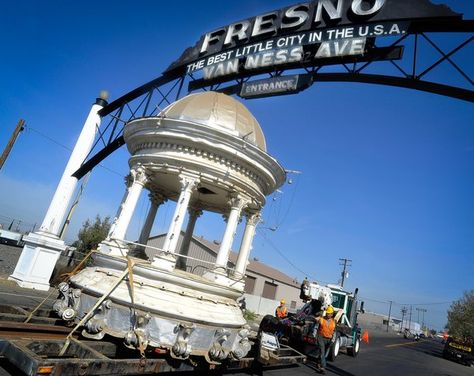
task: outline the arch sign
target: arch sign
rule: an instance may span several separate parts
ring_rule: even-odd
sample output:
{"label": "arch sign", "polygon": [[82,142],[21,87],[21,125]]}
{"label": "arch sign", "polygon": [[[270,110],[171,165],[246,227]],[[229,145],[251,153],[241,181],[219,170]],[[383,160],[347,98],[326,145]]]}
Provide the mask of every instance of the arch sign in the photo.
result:
{"label": "arch sign", "polygon": [[[185,73],[190,75],[200,72],[201,76],[200,85],[205,86],[207,82],[222,82],[245,76],[252,76],[260,73],[297,68],[366,61],[402,59],[404,49],[399,46],[391,48],[379,48],[374,44],[377,37],[398,37],[417,30],[435,31],[453,24],[453,22],[462,20],[462,15],[454,12],[444,5],[434,5],[428,0],[318,0],[291,6],[246,19],[204,34],[195,46],[186,50],[179,59],[168,68],[165,74]],[[299,75],[277,77],[243,84],[239,94],[243,97],[254,97],[281,94],[302,90],[311,84],[311,78]]]}
{"label": "arch sign", "polygon": [[[467,47],[473,40],[474,20],[464,20],[462,15],[453,11],[446,5],[435,5],[429,0],[314,0],[272,11],[216,29],[202,35],[196,45],[185,50],[179,59],[172,63],[162,75],[122,96],[104,107],[99,113],[102,117],[110,115],[110,122],[96,140],[93,150],[104,140],[104,148],[88,159],[74,175],[79,179],[107,156],[124,144],[122,134],[124,124],[137,117],[155,116],[162,105],[170,103],[180,97],[184,83],[188,83],[188,92],[203,89],[209,89],[239,95],[244,98],[255,98],[296,93],[309,87],[315,82],[360,82],[409,88],[474,102],[473,80],[452,59],[453,55]],[[432,32],[467,33],[469,37],[447,53],[426,34]],[[450,64],[459,74],[455,85],[426,80],[426,76],[443,63]],[[370,71],[373,62],[387,62],[399,74],[385,75]],[[434,61],[420,62],[419,46],[423,41],[435,50]],[[413,48],[408,49],[405,44],[410,36],[414,39]]]}

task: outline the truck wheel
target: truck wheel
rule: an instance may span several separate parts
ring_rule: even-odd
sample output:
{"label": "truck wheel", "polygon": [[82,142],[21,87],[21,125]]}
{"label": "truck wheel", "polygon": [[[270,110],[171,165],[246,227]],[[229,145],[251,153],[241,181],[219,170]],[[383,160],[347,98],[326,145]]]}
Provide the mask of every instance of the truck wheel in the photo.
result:
{"label": "truck wheel", "polygon": [[355,357],[358,355],[360,348],[360,339],[358,338],[356,338],[356,340],[353,346],[347,348],[347,352],[350,356]]}
{"label": "truck wheel", "polygon": [[335,361],[335,360],[339,353],[340,347],[340,339],[339,334],[337,334],[335,340],[330,349],[330,351],[328,355],[328,359],[331,361]]}

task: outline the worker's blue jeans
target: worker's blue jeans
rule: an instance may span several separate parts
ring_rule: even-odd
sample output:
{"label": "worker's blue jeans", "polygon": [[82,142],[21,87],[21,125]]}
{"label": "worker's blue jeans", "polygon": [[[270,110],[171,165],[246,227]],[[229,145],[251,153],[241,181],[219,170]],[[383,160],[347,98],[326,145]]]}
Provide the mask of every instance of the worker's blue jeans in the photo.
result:
{"label": "worker's blue jeans", "polygon": [[326,338],[320,335],[318,337],[318,346],[320,350],[320,364],[322,368],[326,368],[326,352],[329,347],[331,344],[331,338]]}

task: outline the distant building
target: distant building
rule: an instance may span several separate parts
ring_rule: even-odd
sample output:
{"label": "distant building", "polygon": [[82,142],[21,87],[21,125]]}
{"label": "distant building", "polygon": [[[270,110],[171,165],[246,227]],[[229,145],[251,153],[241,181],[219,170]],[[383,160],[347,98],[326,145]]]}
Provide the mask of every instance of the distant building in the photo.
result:
{"label": "distant building", "polygon": [[[358,315],[358,321],[359,325],[363,328],[369,328],[384,331],[387,329],[388,316],[386,315],[370,312],[366,312]],[[409,329],[411,333],[415,334],[416,333],[418,334],[422,333],[420,324],[414,321],[404,320],[403,324],[401,319],[391,316],[388,324],[390,330],[394,332],[400,332],[406,329]]]}
{"label": "distant building", "polygon": [[[288,307],[290,311],[297,310],[303,303],[299,297],[300,291],[300,283],[294,279],[278,270],[258,261],[254,259],[249,261],[246,271],[245,282],[245,294],[247,309],[262,315],[267,314],[273,314],[281,299],[285,299]],[[186,269],[189,272],[199,275],[203,275],[205,271],[212,268],[215,263],[219,247],[219,242],[211,242],[201,237],[193,236],[190,244]],[[162,248],[166,235],[164,234],[149,238],[147,245],[158,249]],[[230,268],[234,267],[238,256],[236,252],[230,252],[228,267]],[[158,250],[147,247],[146,252],[147,256],[151,259]],[[185,232],[181,232],[178,242],[177,249],[180,250]]]}

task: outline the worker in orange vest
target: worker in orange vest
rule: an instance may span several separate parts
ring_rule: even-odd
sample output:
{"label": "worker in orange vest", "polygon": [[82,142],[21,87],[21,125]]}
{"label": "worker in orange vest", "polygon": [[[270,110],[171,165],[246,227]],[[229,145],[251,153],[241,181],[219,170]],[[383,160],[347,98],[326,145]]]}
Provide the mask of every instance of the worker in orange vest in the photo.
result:
{"label": "worker in orange vest", "polygon": [[449,337],[448,332],[444,332],[443,335],[443,343],[445,343],[448,339]]}
{"label": "worker in orange vest", "polygon": [[336,323],[333,317],[334,313],[334,309],[331,305],[327,307],[325,316],[319,318],[318,339],[318,344],[320,351],[320,364],[318,368],[320,373],[325,374],[326,360],[326,352],[330,345],[336,328]]}
{"label": "worker in orange vest", "polygon": [[288,315],[288,313],[285,300],[283,299],[280,300],[280,305],[276,308],[275,315],[278,318],[283,319],[287,317]]}

